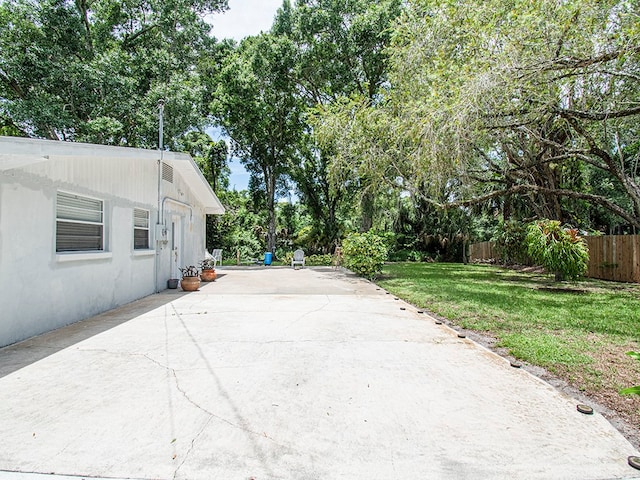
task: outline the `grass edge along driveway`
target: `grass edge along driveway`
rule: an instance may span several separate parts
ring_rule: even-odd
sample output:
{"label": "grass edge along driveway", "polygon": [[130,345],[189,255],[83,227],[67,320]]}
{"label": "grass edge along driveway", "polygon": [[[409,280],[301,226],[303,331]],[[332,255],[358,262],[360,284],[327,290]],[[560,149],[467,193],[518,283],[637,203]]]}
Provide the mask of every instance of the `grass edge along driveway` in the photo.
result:
{"label": "grass edge along driveway", "polygon": [[640,396],[620,396],[618,390],[640,383],[640,363],[625,354],[629,350],[640,351],[640,285],[585,279],[579,281],[555,283],[552,275],[508,269],[489,265],[471,265],[436,263],[407,263],[387,263],[377,284],[411,304],[445,318],[453,324],[493,339],[491,348],[504,350],[517,359],[543,368],[614,412],[626,423],[636,428],[640,423]]}

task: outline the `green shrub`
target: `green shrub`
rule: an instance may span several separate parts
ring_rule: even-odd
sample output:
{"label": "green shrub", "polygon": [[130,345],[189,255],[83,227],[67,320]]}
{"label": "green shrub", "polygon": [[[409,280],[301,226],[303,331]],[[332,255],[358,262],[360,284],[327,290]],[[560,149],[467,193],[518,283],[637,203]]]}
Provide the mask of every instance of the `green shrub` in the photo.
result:
{"label": "green shrub", "polygon": [[342,247],[345,267],[357,274],[372,280],[381,271],[387,256],[387,247],[384,241],[380,236],[370,230],[368,233],[355,233],[351,234],[344,239]]}
{"label": "green shrub", "polygon": [[314,266],[328,266],[332,265],[332,255],[328,254],[315,254],[305,258],[305,265]]}
{"label": "green shrub", "polygon": [[528,264],[531,260],[527,253],[527,246],[526,242],[527,232],[527,225],[521,222],[513,220],[502,222],[496,227],[493,240],[500,255],[501,261],[505,264]]}
{"label": "green shrub", "polygon": [[[627,395],[631,394],[640,395],[640,385],[638,386],[630,387],[622,390],[621,389],[620,394]],[[626,353],[628,355],[636,359],[636,360],[640,360],[640,353],[631,351]]]}
{"label": "green shrub", "polygon": [[587,269],[589,257],[588,249],[586,244],[579,235],[577,229],[563,228],[559,221],[547,220],[540,220],[529,225],[526,238],[527,252],[535,262],[543,267],[548,271],[554,273],[556,281],[561,281],[565,279],[575,279],[583,275]]}
{"label": "green shrub", "polygon": [[290,265],[293,258],[293,252],[289,251],[280,257],[280,259],[284,265]]}

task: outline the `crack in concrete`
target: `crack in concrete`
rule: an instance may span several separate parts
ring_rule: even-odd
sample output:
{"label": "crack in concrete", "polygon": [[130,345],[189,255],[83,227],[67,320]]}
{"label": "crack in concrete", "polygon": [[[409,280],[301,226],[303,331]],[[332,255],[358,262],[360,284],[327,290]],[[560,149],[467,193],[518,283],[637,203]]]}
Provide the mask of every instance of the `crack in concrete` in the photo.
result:
{"label": "crack in concrete", "polygon": [[[208,417],[199,430],[192,439],[189,447],[180,463],[176,468],[173,475],[173,479],[176,479],[180,470],[188,460],[195,448],[197,440],[201,437],[207,428],[214,419],[224,423],[231,427],[242,431],[253,436],[265,439],[279,447],[300,454],[304,453],[288,445],[280,443],[274,438],[270,436],[265,432],[259,432],[250,428],[245,425],[239,424],[221,416],[209,410],[190,397],[188,391],[182,386],[178,377],[178,372],[185,370],[196,370],[199,368],[185,369],[176,369],[154,358],[147,353],[139,352],[116,351],[108,349],[90,348],[79,348],[78,350],[86,352],[100,352],[113,355],[144,358],[146,360],[168,372],[173,379],[173,383],[176,389],[186,401],[199,410],[206,414]],[[294,341],[276,340],[264,342],[240,341],[228,342],[231,343],[302,343],[313,342],[313,340]],[[329,302],[315,311],[320,310],[326,306]]]}
{"label": "crack in concrete", "polygon": [[279,443],[278,441],[264,432],[260,433],[249,428],[231,421],[207,409],[195,401],[190,397],[185,389],[181,387],[177,374],[177,370],[162,363],[145,354],[136,353],[131,355],[141,356],[164,369],[168,371],[174,379],[175,387],[186,400],[195,407],[210,416],[203,427],[194,438],[185,458],[178,469],[182,466],[194,446],[194,442],[199,438],[213,418],[227,424],[232,427],[258,437],[267,439],[274,444],[282,448],[301,453],[290,446]]}
{"label": "crack in concrete", "polygon": [[176,479],[179,471],[182,467],[189,457],[195,446],[195,444],[198,439],[203,433],[210,423],[214,417],[210,415],[209,417],[195,437],[191,440],[191,444],[184,456],[184,458],[176,468],[173,475],[173,480]]}
{"label": "crack in concrete", "polygon": [[307,316],[314,313],[318,312],[322,310],[332,303],[329,295],[322,295],[324,296],[326,301],[324,304],[317,308],[313,310],[308,311],[298,317],[287,325],[287,328],[296,323],[300,321]]}
{"label": "crack in concrete", "polygon": [[[302,453],[291,447],[281,444],[264,432],[260,433],[249,428],[244,424],[233,422],[208,410],[190,398],[185,390],[181,388],[175,371],[173,370],[176,386],[183,395],[186,400],[212,417],[222,422],[226,423],[233,428],[240,430],[246,433],[257,458],[259,459],[266,473],[272,477],[276,476],[268,464],[265,453],[255,439],[255,437],[265,438],[275,445],[290,452]],[[203,363],[217,384],[218,392],[222,399],[226,400],[235,413],[237,419],[243,419],[241,412],[233,399],[225,389],[222,383],[207,359],[201,347],[176,308],[172,304],[173,310],[188,336],[192,341],[194,346],[198,351],[201,357]]]}
{"label": "crack in concrete", "polygon": [[180,386],[175,369],[170,369],[175,380],[176,387],[186,400],[194,406],[210,416],[233,427],[256,436],[268,439],[276,445],[280,447],[290,449],[290,447],[279,443],[273,438],[269,436],[264,432],[260,433],[233,422],[210,411],[191,399],[185,390]]}

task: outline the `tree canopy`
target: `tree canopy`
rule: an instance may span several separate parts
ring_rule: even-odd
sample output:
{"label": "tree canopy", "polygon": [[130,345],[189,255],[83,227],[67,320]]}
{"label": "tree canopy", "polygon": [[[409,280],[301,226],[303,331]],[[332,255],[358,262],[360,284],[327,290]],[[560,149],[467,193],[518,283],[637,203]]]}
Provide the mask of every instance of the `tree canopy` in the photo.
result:
{"label": "tree canopy", "polygon": [[[316,122],[319,135],[339,146],[336,167],[337,176],[355,170],[444,207],[461,206],[489,202],[510,216],[523,199],[527,210],[519,213],[587,224],[585,216],[597,209],[605,209],[631,225],[640,226],[637,121],[640,110],[638,85],[639,51],[637,1],[574,1],[561,2],[490,0],[485,2],[412,0],[394,32],[388,88],[375,104],[363,97],[342,100],[328,107]],[[623,203],[607,191],[606,184],[613,184],[616,192],[623,193]]]}
{"label": "tree canopy", "polygon": [[149,147],[157,144],[157,102],[166,98],[167,123],[165,129],[168,146],[175,146],[175,139],[191,128],[204,125],[206,114],[202,101],[203,93],[202,86],[194,67],[213,42],[209,35],[210,27],[203,19],[203,14],[227,8],[227,0],[44,0],[37,2],[26,0],[3,0],[0,6],[0,122],[24,135],[54,139]]}
{"label": "tree canopy", "polygon": [[[146,147],[157,146],[157,101],[165,100],[166,146],[192,153],[218,194],[236,206],[234,216],[216,223],[243,249],[278,250],[277,234],[312,251],[331,252],[350,231],[386,230],[386,242],[417,257],[459,258],[460,246],[470,235],[487,240],[492,230],[523,221],[547,218],[588,230],[631,232],[640,227],[640,24],[638,0],[485,0],[283,0],[270,31],[239,42],[214,39],[205,15],[228,8],[225,0],[0,0],[0,133],[74,141]],[[249,194],[228,194],[227,154],[237,155],[251,175]],[[230,143],[212,141],[204,130],[212,124],[222,127]],[[279,207],[276,200],[295,188],[300,205]],[[235,227],[249,228],[252,234],[240,235]]]}

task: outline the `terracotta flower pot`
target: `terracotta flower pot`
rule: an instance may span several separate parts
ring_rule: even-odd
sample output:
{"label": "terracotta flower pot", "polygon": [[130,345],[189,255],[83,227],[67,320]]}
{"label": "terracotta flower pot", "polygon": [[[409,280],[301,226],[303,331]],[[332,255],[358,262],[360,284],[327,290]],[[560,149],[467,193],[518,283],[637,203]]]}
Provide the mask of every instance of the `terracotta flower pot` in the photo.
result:
{"label": "terracotta flower pot", "polygon": [[181,288],[185,291],[197,291],[200,285],[200,278],[198,277],[183,277],[181,281]]}
{"label": "terracotta flower pot", "polygon": [[215,280],[217,276],[216,271],[213,269],[202,269],[200,277],[203,282],[210,282],[215,281]]}

